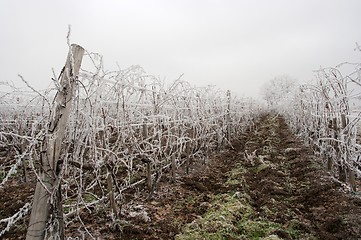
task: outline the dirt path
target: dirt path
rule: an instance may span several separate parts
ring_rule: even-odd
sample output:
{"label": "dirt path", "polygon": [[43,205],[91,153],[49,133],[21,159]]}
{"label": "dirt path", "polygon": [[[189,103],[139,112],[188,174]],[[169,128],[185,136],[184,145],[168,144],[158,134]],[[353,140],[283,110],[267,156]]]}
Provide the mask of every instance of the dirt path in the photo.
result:
{"label": "dirt path", "polygon": [[[227,149],[213,156],[206,165],[198,163],[192,166],[190,174],[185,174],[185,170],[179,169],[177,180],[174,184],[165,176],[152,196],[140,189],[133,189],[125,193],[124,200],[128,206],[123,206],[120,220],[113,222],[106,207],[96,207],[90,212],[81,213],[83,224],[68,224],[66,230],[68,235],[82,237],[83,226],[87,227],[96,239],[262,239],[361,239],[361,195],[350,193],[348,189],[334,179],[325,171],[311,151],[293,136],[282,118],[272,113],[260,117],[254,127],[233,142],[233,148]],[[15,232],[20,240],[28,224],[24,220],[22,225],[9,232],[4,239],[14,239]],[[4,207],[11,209],[10,201],[15,202],[16,193],[11,192],[12,199],[1,197],[0,213],[5,212]],[[23,200],[19,199],[16,203],[21,206]],[[28,193],[22,198],[28,200]],[[0,194],[4,194],[8,190],[3,190]]]}
{"label": "dirt path", "polygon": [[[323,167],[312,154],[310,150],[297,140],[289,130],[283,119],[277,116],[267,115],[262,117],[256,126],[256,131],[250,134],[246,148],[248,152],[256,151],[257,159],[252,171],[248,171],[245,176],[248,193],[251,197],[251,204],[257,211],[259,216],[281,224],[286,229],[296,230],[296,233],[279,230],[274,233],[280,237],[286,239],[301,238],[310,240],[312,235],[318,239],[361,239],[361,202],[360,195],[356,196],[351,194],[347,188],[333,178]],[[245,165],[249,170],[253,166]]]}

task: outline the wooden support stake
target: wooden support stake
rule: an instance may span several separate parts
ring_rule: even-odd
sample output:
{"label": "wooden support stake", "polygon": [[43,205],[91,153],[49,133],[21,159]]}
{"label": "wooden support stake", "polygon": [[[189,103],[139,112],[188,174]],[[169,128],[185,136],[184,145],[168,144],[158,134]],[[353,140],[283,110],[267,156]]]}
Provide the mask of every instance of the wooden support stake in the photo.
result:
{"label": "wooden support stake", "polygon": [[148,137],[148,125],[147,127],[146,119],[144,119],[144,121],[142,125],[142,131],[143,139],[147,139]]}
{"label": "wooden support stake", "polygon": [[111,171],[107,168],[107,189],[109,197],[110,202],[110,206],[111,210],[113,213],[115,219],[118,219],[118,210],[117,205],[115,199],[113,187],[113,183]]}
{"label": "wooden support stake", "polygon": [[171,165],[172,181],[175,182],[176,182],[176,166],[175,157],[175,153],[173,153],[171,157]]}
{"label": "wooden support stake", "polygon": [[190,142],[186,142],[186,173],[189,174],[189,169],[191,164],[190,153]]}
{"label": "wooden support stake", "polygon": [[151,163],[149,160],[147,163],[147,185],[150,192],[151,194],[152,190],[152,176],[151,167]]}
{"label": "wooden support stake", "polygon": [[231,118],[230,113],[231,97],[231,93],[228,89],[227,91],[227,103],[226,116],[227,132],[227,138],[230,142],[231,140]]}
{"label": "wooden support stake", "polygon": [[[114,218],[114,219],[118,219],[118,211],[114,195],[114,191],[112,175],[112,170],[108,163],[109,157],[105,155],[104,157],[104,152],[102,152],[102,157],[105,162],[106,162],[107,176],[107,187],[108,195],[110,203],[110,208],[113,214]],[[102,147],[103,149],[107,149],[106,138],[106,129],[99,131],[99,135],[102,142]],[[104,126],[105,124],[105,114],[102,115],[104,115]],[[102,108],[103,114],[104,112],[104,110]]]}
{"label": "wooden support stake", "polygon": [[42,144],[42,152],[40,162],[42,169],[36,186],[30,218],[29,225],[27,231],[26,240],[44,240],[46,227],[49,220],[50,210],[53,216],[52,223],[54,227],[54,232],[48,232],[46,237],[56,239],[64,239],[64,235],[61,197],[60,180],[58,177],[60,170],[57,166],[60,154],[61,148],[66,126],[71,110],[73,96],[75,91],[76,83],[84,52],[84,50],[81,46],[72,44],[69,52],[66,63],[61,75],[60,86],[54,100],[49,119],[49,126],[47,134]]}
{"label": "wooden support stake", "polygon": [[[351,187],[353,191],[356,191],[357,190],[356,181],[356,175],[354,163],[350,159],[349,152],[350,138],[347,137],[346,154],[346,158],[345,160],[347,165],[348,165],[346,169],[347,169],[348,180]],[[346,128],[349,123],[349,119],[348,119],[346,114],[344,113],[342,114],[341,115],[341,119],[343,131],[343,134],[346,135],[348,134],[348,129],[346,129]]]}
{"label": "wooden support stake", "polygon": [[[329,155],[331,154],[326,154],[327,158],[327,170],[331,172],[332,172],[333,168],[333,160],[331,156]],[[331,137],[329,138],[335,137],[336,134],[334,132],[334,136],[332,136],[331,131],[332,128],[333,130],[333,123],[331,119],[328,119],[328,130],[327,128],[328,133],[328,137]],[[327,144],[330,145],[333,143],[329,140]]]}
{"label": "wooden support stake", "polygon": [[[27,166],[26,162],[26,158],[24,157],[22,160],[22,167],[24,182],[28,182]],[[20,150],[21,148],[21,153],[22,155],[25,151],[25,142],[23,138],[21,141],[21,145]],[[21,123],[19,129],[19,134],[22,135],[26,134],[25,133],[24,128],[23,130]]]}
{"label": "wooden support stake", "polygon": [[356,178],[355,166],[351,167],[350,166],[348,170],[349,178],[349,182],[352,190],[355,192],[357,191]]}

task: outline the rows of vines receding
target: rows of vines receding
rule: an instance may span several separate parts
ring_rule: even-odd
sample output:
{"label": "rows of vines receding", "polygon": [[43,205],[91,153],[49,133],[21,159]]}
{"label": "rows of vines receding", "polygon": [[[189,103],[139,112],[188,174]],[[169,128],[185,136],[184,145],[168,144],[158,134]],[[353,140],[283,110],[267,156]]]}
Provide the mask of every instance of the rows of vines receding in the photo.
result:
{"label": "rows of vines receding", "polygon": [[312,84],[302,85],[295,93],[292,98],[291,104],[281,107],[283,112],[288,118],[290,124],[297,133],[304,138],[305,142],[313,146],[315,153],[319,154],[329,171],[342,182],[349,184],[352,190],[356,191],[356,183],[355,178],[361,175],[361,161],[360,156],[361,152],[360,137],[361,103],[361,64],[345,63],[333,68],[323,68],[316,72],[316,81]]}
{"label": "rows of vines receding", "polygon": [[[209,154],[226,146],[231,146],[231,137],[243,132],[252,120],[253,114],[258,110],[251,101],[237,98],[229,92],[220,91],[212,87],[196,88],[180,78],[170,84],[166,83],[155,77],[147,75],[141,67],[133,66],[125,70],[105,71],[102,62],[101,56],[90,53],[85,56],[85,65],[92,66],[81,70],[71,115],[68,123],[59,163],[63,165],[59,174],[63,201],[65,224],[75,221],[81,221],[80,212],[101,206],[107,208],[114,221],[119,218],[120,212],[128,203],[123,197],[124,190],[131,188],[143,189],[151,194],[155,191],[161,178],[166,176],[170,181],[174,181],[181,164],[187,172],[193,161],[200,161],[207,164]],[[1,84],[10,91],[0,93],[0,150],[4,154],[0,170],[0,187],[5,187],[10,181],[38,181],[41,168],[41,144],[48,130],[49,114],[58,83],[54,76],[54,88],[46,91],[26,92],[18,89],[6,83]],[[0,236],[4,234],[13,224],[27,213],[32,204],[26,203],[16,214],[0,220],[1,228]],[[91,229],[84,228],[84,232],[92,237]]]}

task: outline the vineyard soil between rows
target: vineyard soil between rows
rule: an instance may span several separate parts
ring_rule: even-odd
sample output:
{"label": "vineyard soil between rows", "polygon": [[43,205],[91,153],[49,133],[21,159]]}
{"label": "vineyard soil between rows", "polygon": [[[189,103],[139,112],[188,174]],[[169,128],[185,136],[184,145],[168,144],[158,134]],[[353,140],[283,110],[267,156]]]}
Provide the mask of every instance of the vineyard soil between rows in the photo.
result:
{"label": "vineyard soil between rows", "polygon": [[[349,188],[337,181],[325,170],[320,159],[312,154],[311,148],[305,146],[290,131],[283,118],[274,114],[266,114],[258,118],[254,126],[237,139],[232,142],[232,146],[210,157],[208,164],[193,163],[188,175],[184,169],[178,169],[176,183],[171,183],[167,176],[163,177],[153,194],[135,189],[128,190],[124,195],[129,204],[123,206],[122,213],[119,220],[112,221],[108,209],[95,207],[81,212],[82,222],[67,223],[66,236],[83,237],[79,230],[82,224],[91,229],[94,237],[98,239],[299,239],[361,239],[361,199],[359,194],[350,192]],[[20,183],[15,181],[0,190],[0,219],[10,216],[26,203],[31,201],[35,183]],[[4,235],[2,239],[24,239],[26,232],[28,216]],[[358,188],[361,189],[361,185],[358,181]]]}

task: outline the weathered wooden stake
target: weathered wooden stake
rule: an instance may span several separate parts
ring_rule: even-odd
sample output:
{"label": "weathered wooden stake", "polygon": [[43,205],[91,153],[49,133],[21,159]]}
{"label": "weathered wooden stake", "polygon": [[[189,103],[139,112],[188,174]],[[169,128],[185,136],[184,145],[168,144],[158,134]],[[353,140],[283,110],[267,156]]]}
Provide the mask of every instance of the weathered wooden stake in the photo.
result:
{"label": "weathered wooden stake", "polygon": [[144,119],[144,121],[142,125],[142,131],[143,139],[147,139],[148,137],[148,127],[146,121],[148,119]]}
{"label": "weathered wooden stake", "polygon": [[30,218],[28,230],[27,231],[26,240],[44,240],[47,224],[49,220],[50,212],[52,215],[52,222],[55,228],[52,232],[48,232],[47,237],[50,239],[64,239],[64,235],[61,197],[60,180],[58,177],[60,170],[57,165],[59,158],[67,121],[71,111],[72,101],[78,75],[84,52],[84,50],[81,46],[72,44],[70,49],[64,69],[63,69],[60,81],[60,87],[55,97],[49,119],[48,132],[43,142],[40,163],[42,167],[40,177],[36,186]]}
{"label": "weathered wooden stake", "polygon": [[356,166],[351,166],[353,167],[349,167],[348,171],[349,177],[349,182],[351,187],[354,192],[358,191],[357,190],[356,179],[356,173],[354,167]]}
{"label": "weathered wooden stake", "polygon": [[[107,165],[106,163],[107,175],[107,187],[108,195],[110,203],[110,208],[113,214],[114,218],[114,219],[118,219],[118,210],[115,199],[114,192],[113,182],[112,175],[112,170],[108,163]],[[101,131],[99,131],[99,135],[102,142],[102,148],[105,149],[107,148],[106,143],[106,131],[105,129]],[[102,156],[104,161],[107,163],[109,159],[108,160],[108,156],[104,156],[104,154],[102,151]],[[105,116],[104,111],[102,108],[104,119],[104,126],[105,124]]]}
{"label": "weathered wooden stake", "polygon": [[[26,160],[25,156],[22,160],[22,168],[24,180],[24,182],[28,182],[27,169]],[[21,141],[21,145],[20,150],[21,148],[21,153],[22,155],[25,151],[25,143],[23,139]],[[20,135],[24,135],[25,132],[22,127],[20,123],[19,131]]]}
{"label": "weathered wooden stake", "polygon": [[186,174],[189,174],[189,169],[191,164],[190,160],[191,162],[190,155],[190,144],[191,144],[190,142],[186,142]]}
{"label": "weathered wooden stake", "polygon": [[171,168],[172,178],[172,182],[176,182],[176,165],[175,158],[176,160],[175,155],[175,153],[173,153],[171,157]]}
{"label": "weathered wooden stake", "polygon": [[[337,134],[334,132],[332,137],[331,130],[332,128],[333,130],[333,122],[330,118],[328,121],[328,137],[332,138],[333,136],[335,140],[337,138]],[[330,155],[331,154],[326,154],[327,158],[327,170],[331,172],[332,172],[333,168],[333,161],[334,161]],[[328,144],[332,145],[332,143],[333,142],[329,141],[330,143]]]}
{"label": "weathered wooden stake", "polygon": [[[353,191],[357,191],[356,180],[356,175],[354,163],[350,159],[349,152],[350,138],[347,137],[346,154],[346,158],[345,160],[348,165],[346,169],[347,169],[347,172],[349,183]],[[349,124],[349,120],[346,114],[341,114],[341,119],[343,130],[343,134],[347,136],[348,135],[348,131],[346,128],[348,124]]]}
{"label": "weathered wooden stake", "polygon": [[151,163],[149,160],[147,163],[147,185],[150,192],[152,192],[152,186],[153,188],[152,179],[152,174],[151,167]]}
{"label": "weathered wooden stake", "polygon": [[111,210],[113,213],[115,219],[118,219],[118,208],[116,203],[114,194],[113,185],[112,175],[110,169],[107,168],[107,189],[109,197],[110,202],[110,206]]}
{"label": "weathered wooden stake", "polygon": [[227,90],[227,103],[226,116],[227,132],[227,138],[230,142],[231,138],[231,119],[230,112],[231,98],[231,94],[230,90]]}
{"label": "weathered wooden stake", "polygon": [[[342,159],[341,154],[341,150],[339,146],[338,160],[339,162],[339,180],[346,183],[347,179],[347,169],[348,171],[347,165],[348,161],[347,156],[349,154],[346,154],[346,158],[344,159]],[[339,134],[338,133],[339,139],[340,137],[342,141],[341,130],[344,130],[346,126],[346,122],[345,115],[343,114],[341,114],[341,128],[338,128]],[[339,145],[340,147],[340,144]]]}

